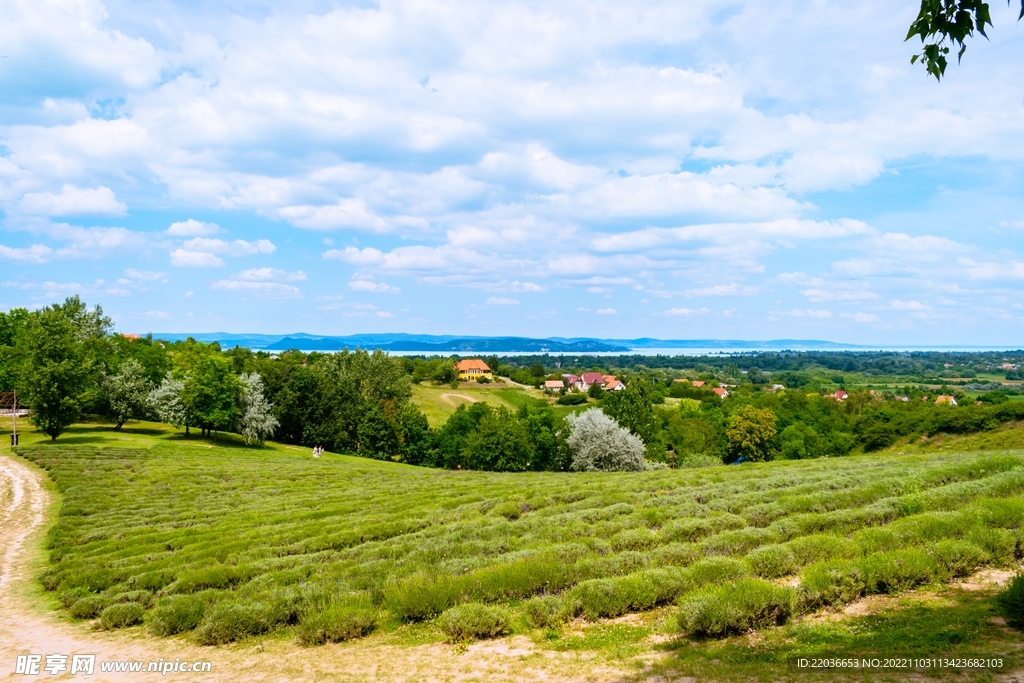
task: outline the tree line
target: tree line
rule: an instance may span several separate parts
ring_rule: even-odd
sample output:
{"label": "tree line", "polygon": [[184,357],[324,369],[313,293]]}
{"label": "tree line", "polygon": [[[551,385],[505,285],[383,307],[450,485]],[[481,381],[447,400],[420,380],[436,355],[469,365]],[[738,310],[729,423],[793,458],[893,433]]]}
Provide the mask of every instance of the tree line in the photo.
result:
{"label": "tree line", "polygon": [[[726,400],[698,383],[661,378],[644,370],[620,372],[627,388],[616,392],[593,391],[579,406],[555,406],[548,400],[522,396],[515,411],[492,407],[482,402],[459,407],[444,424],[434,428],[411,399],[414,382],[457,382],[453,359],[399,358],[359,349],[330,354],[292,352],[273,354],[188,340],[173,342],[111,334],[110,319],[75,297],[33,312],[20,309],[0,314],[0,390],[17,389],[40,429],[54,439],[83,415],[104,415],[119,429],[127,420],[155,419],[204,436],[227,431],[241,433],[250,444],[272,437],[282,442],[429,467],[505,471],[554,471],[686,466],[778,458],[832,457],[880,449],[919,434],[979,432],[1024,417],[1024,402],[1010,402],[999,391],[984,395],[981,406],[969,401],[957,408],[938,404],[922,389],[907,387],[897,396],[854,391],[843,402],[804,388],[765,392],[785,371],[766,372],[752,366],[742,373],[735,359],[722,361],[716,376],[738,376]],[[521,365],[510,359],[488,358],[501,376],[542,381],[562,370],[537,360]]]}

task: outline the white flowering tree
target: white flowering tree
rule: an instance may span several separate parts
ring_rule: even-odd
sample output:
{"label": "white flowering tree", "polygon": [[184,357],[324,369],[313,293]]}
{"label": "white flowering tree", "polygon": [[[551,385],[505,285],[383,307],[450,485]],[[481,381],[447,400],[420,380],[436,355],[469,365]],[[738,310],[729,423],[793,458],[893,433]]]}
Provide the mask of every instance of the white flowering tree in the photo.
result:
{"label": "white flowering tree", "polygon": [[263,394],[263,384],[261,376],[257,373],[240,375],[243,386],[241,397],[241,415],[239,419],[238,430],[245,438],[247,445],[255,442],[262,445],[267,437],[272,436],[279,423],[277,419],[271,414],[272,406],[265,398]]}
{"label": "white flowering tree", "polygon": [[152,382],[145,376],[143,368],[137,360],[130,358],[123,362],[118,373],[106,379],[105,387],[110,408],[110,413],[116,422],[115,430],[119,430],[129,419],[144,419],[148,416],[150,408],[149,396],[152,389]]}
{"label": "white flowering tree", "polygon": [[570,414],[566,418],[570,431],[567,444],[572,454],[571,469],[575,471],[638,471],[646,469],[644,458],[645,447],[642,440],[625,429],[599,409],[593,408],[580,414]]}
{"label": "white flowering tree", "polygon": [[167,423],[180,428],[184,425],[188,431],[188,411],[181,399],[181,394],[184,387],[184,382],[173,378],[169,371],[161,384],[149,393],[149,402],[161,422]]}

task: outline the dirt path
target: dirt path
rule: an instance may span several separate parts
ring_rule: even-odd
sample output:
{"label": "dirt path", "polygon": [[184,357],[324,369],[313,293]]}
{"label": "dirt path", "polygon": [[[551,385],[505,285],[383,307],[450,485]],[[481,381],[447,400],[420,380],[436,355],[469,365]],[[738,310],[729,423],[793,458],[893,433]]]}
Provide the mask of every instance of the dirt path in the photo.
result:
{"label": "dirt path", "polygon": [[[92,630],[88,624],[62,622],[57,611],[49,611],[35,591],[32,575],[38,571],[33,559],[46,522],[51,497],[44,486],[45,474],[14,456],[0,455],[0,666],[0,681],[73,680],[96,682],[119,681],[155,681],[250,682],[339,681],[357,683],[383,683],[503,681],[566,683],[609,683],[625,680],[636,672],[623,661],[612,665],[596,660],[590,653],[558,653],[536,650],[530,639],[521,636],[477,643],[462,651],[444,644],[405,645],[382,642],[388,635],[374,636],[350,645],[331,645],[309,649],[300,647],[288,639],[273,639],[221,648],[198,647],[182,639],[153,639],[137,628],[117,633]],[[160,661],[211,662],[212,672],[201,674],[171,672],[166,675],[144,671],[150,662]],[[71,655],[96,654],[95,674],[70,676]],[[18,655],[43,655],[38,676],[27,676],[14,673]],[[143,662],[142,673],[103,673],[100,663],[117,661]],[[46,654],[69,655],[66,671],[56,676],[45,672]]]}

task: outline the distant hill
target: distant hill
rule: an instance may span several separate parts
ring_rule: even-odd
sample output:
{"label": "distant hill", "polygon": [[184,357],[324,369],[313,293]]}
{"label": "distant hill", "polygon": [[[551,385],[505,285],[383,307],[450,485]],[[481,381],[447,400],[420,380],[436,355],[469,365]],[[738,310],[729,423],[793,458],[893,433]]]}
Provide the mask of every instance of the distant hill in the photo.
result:
{"label": "distant hill", "polygon": [[513,353],[627,353],[658,349],[710,349],[726,351],[732,349],[778,350],[785,349],[816,350],[866,348],[855,345],[815,340],[779,340],[759,341],[706,339],[696,340],[666,340],[650,338],[630,339],[564,338],[560,337],[546,338],[422,335],[398,333],[376,334],[360,334],[344,336],[322,336],[303,333],[279,335],[218,333],[153,333],[154,338],[176,341],[191,337],[203,342],[218,342],[224,347],[242,346],[256,350],[275,351],[298,349],[305,351],[336,351],[346,348],[378,349],[399,352],[416,352],[426,354]]}

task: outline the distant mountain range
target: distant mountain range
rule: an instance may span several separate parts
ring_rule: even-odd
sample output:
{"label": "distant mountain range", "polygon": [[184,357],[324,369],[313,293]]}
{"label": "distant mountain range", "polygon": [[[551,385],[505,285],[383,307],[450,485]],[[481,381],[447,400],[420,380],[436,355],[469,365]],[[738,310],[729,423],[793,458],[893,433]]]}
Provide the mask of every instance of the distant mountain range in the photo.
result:
{"label": "distant mountain range", "polygon": [[361,334],[345,336],[321,336],[302,333],[278,335],[216,333],[153,333],[154,338],[175,341],[192,337],[198,341],[220,343],[222,347],[242,346],[256,350],[277,351],[296,349],[307,351],[336,351],[346,348],[378,349],[399,352],[416,352],[425,354],[476,353],[634,353],[652,349],[771,350],[795,349],[804,350],[834,350],[867,348],[862,346],[815,340],[781,340],[759,341],[706,339],[696,340],[666,340],[650,338],[628,339],[565,338],[559,337],[545,338],[423,335],[397,333],[381,334]]}

